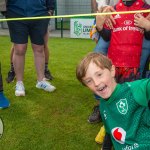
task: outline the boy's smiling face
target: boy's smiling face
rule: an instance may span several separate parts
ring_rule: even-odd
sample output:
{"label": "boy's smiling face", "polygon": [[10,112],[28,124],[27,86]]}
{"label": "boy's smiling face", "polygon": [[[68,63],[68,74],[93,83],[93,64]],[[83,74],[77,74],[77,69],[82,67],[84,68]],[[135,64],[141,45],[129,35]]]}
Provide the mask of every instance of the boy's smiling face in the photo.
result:
{"label": "boy's smiling face", "polygon": [[114,78],[115,74],[115,68],[116,67],[112,66],[111,70],[109,70],[106,68],[103,69],[96,65],[95,63],[91,62],[88,67],[86,73],[85,77],[83,79],[84,84],[88,87],[96,94],[104,99],[106,99],[110,97],[116,86],[116,83]]}

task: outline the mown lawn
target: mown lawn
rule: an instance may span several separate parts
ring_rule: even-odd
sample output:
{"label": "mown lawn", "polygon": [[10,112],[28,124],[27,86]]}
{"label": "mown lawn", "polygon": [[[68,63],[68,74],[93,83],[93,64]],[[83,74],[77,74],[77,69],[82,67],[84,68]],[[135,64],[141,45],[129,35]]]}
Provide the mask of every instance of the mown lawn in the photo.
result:
{"label": "mown lawn", "polygon": [[88,89],[84,87],[76,80],[75,73],[75,69],[77,64],[82,57],[87,53],[92,50],[95,45],[93,41],[85,39],[51,38],[50,37],[49,44],[51,55],[49,67],[54,77],[52,84],[56,86],[57,90],[53,93],[47,93],[36,88],[35,89],[36,79],[36,75],[33,60],[33,54],[29,43],[28,50],[26,56],[25,74],[24,81],[25,86],[26,90],[26,97],[17,97],[14,95],[15,83],[7,84],[5,80],[8,71],[10,66],[10,59],[9,61],[11,44],[8,36],[0,37],[0,38],[0,59],[2,66],[2,71],[4,87],[4,92],[8,99],[10,100],[11,104],[10,108],[4,110],[0,110],[1,114],[0,116],[4,122],[4,133],[0,141],[0,149],[3,150],[95,150],[100,149],[99,145],[95,143],[94,139],[100,128],[100,124],[92,125],[87,122],[87,118],[90,113],[95,102],[92,93]]}

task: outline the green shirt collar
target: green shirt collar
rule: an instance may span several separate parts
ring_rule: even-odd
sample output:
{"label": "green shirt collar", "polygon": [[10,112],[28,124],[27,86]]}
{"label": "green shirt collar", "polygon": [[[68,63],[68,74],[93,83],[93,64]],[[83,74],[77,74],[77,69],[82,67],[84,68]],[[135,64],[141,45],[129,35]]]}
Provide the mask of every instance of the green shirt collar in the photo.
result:
{"label": "green shirt collar", "polygon": [[103,100],[105,100],[107,104],[111,103],[116,97],[117,94],[121,86],[120,84],[117,84],[115,88],[115,89],[110,97],[110,98],[107,99],[107,102],[104,98]]}

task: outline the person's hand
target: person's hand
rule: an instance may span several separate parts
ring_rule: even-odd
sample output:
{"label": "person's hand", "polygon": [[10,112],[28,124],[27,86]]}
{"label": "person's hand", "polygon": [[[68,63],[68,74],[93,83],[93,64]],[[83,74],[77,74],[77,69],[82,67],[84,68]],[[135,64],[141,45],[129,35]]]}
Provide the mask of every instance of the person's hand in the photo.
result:
{"label": "person's hand", "polygon": [[150,12],[146,18],[150,21]]}
{"label": "person's hand", "polygon": [[95,43],[97,44],[98,43],[98,39],[96,38],[94,38]]}
{"label": "person's hand", "polygon": [[[105,22],[107,26],[111,29],[113,28],[113,24],[115,24],[116,23],[112,16],[113,15],[97,15],[96,18],[96,26],[99,31],[101,31],[103,27],[103,26]],[[102,13],[113,12],[115,11],[113,7],[111,6],[104,6],[106,7],[101,7],[98,11],[98,13]]]}
{"label": "person's hand", "polygon": [[[105,24],[111,29],[113,29],[113,25],[117,24],[116,23],[116,22],[113,17],[112,15],[107,15],[107,17],[105,21]],[[115,12],[115,9],[111,6],[107,6],[106,9],[103,10],[103,12]]]}
{"label": "person's hand", "polygon": [[134,18],[134,25],[138,27],[143,28],[147,31],[149,31],[150,29],[150,22],[147,18],[149,18],[149,14],[148,16],[146,19],[142,14],[138,13],[140,14],[136,14]]}
{"label": "person's hand", "polygon": [[134,25],[140,27],[140,28],[144,28],[145,26],[145,20],[147,20],[147,19],[143,17],[144,16],[139,13],[140,14],[136,14],[134,17]]}
{"label": "person's hand", "polygon": [[53,10],[49,10],[48,13],[50,16],[53,16],[54,11]]}

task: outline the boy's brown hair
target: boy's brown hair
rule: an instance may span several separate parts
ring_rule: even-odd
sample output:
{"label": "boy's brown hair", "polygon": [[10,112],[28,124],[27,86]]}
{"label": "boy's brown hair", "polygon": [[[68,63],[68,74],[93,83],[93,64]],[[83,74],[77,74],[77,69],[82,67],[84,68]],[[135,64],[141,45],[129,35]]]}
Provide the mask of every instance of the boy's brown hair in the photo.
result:
{"label": "boy's brown hair", "polygon": [[96,64],[96,65],[102,69],[107,68],[105,69],[111,70],[112,66],[112,63],[110,59],[103,55],[99,53],[91,52],[89,53],[83,58],[79,64],[76,69],[76,76],[79,81],[84,85],[83,79],[85,76],[90,63],[92,62]]}

